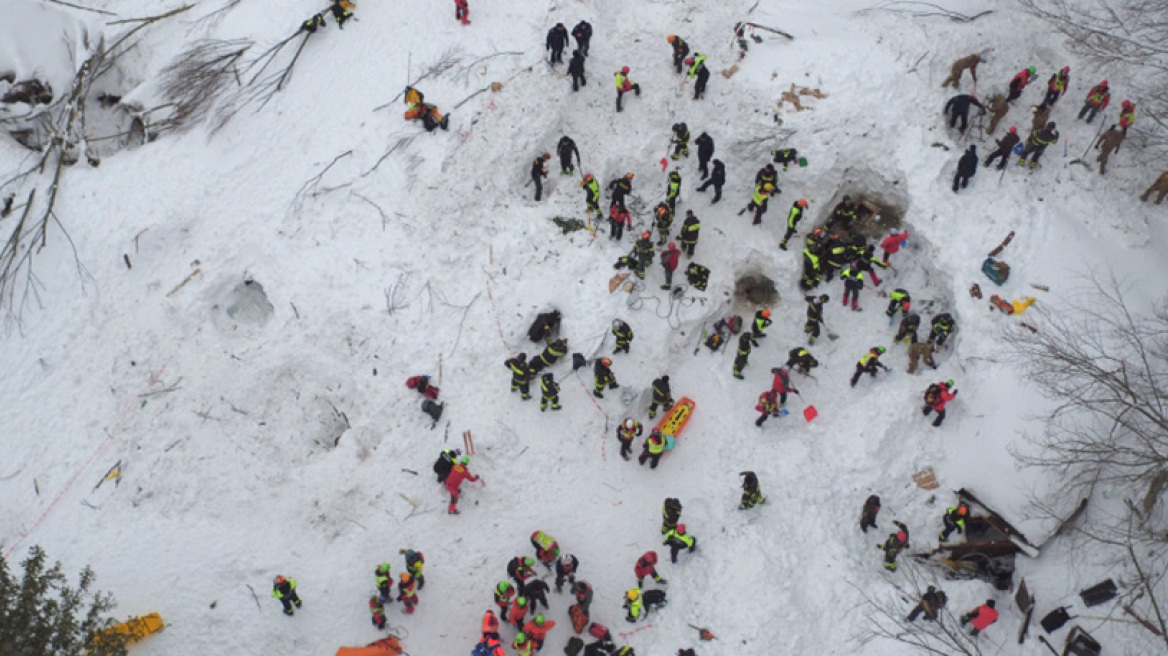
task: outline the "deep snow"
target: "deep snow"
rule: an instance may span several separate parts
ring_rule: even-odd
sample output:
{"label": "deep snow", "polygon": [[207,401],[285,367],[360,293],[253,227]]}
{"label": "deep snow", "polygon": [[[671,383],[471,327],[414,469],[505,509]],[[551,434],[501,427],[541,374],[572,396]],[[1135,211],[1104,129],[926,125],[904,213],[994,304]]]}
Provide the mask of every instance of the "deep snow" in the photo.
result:
{"label": "deep snow", "polygon": [[[795,34],[755,44],[730,80],[719,73],[735,61],[730,32],[751,2],[510,2],[471,0],[471,26],[455,23],[450,3],[361,5],[342,33],[332,24],[311,38],[286,90],[260,111],[245,111],[212,138],[199,128],[68,171],[57,211],[94,279],[80,286],[64,239],[54,238],[35,262],[48,293],[0,349],[6,420],[1,520],[7,557],[37,542],[73,569],[89,562],[126,615],[160,611],[171,627],[134,648],[134,654],[323,653],[376,639],[365,609],[375,565],[408,546],[426,553],[427,585],[415,616],[389,615],[413,655],[468,653],[508,558],[529,552],[528,535],[541,528],[577,557],[596,592],[592,618],[627,633],[619,605],[637,555],[659,545],[660,502],[677,495],[700,549],[663,569],[672,603],[626,641],[642,654],[667,654],[691,645],[700,653],[891,654],[905,651],[893,643],[856,644],[865,624],[861,593],[898,600],[873,546],[897,518],[913,528],[914,552],[932,547],[949,491],[967,486],[1033,534],[1050,526],[1023,516],[1028,493],[1046,489],[1042,475],[1017,469],[1010,452],[1046,405],[1002,358],[995,332],[1020,319],[991,313],[966,293],[971,283],[1011,299],[1030,294],[1052,309],[1089,267],[1110,267],[1139,281],[1161,279],[1166,234],[1136,197],[1151,176],[1119,152],[1107,180],[1068,162],[1086,147],[1095,129],[1071,121],[1087,88],[1103,73],[1121,96],[1121,71],[1083,71],[1045,28],[1004,2],[975,3],[996,12],[970,24],[860,10],[868,3],[763,2],[748,18]],[[800,196],[812,203],[793,245],[828,214],[841,193],[872,189],[904,199],[910,243],[882,290],[901,286],[955,314],[961,329],[936,371],[910,376],[872,287],[863,291],[861,314],[842,310],[840,282],[828,286],[827,324],[842,337],[811,347],[823,366],[799,386],[821,417],[805,424],[797,397],[790,417],[754,428],[754,400],[803,334],[799,249],[777,250],[787,209]],[[630,170],[643,208],[634,235],[665,192],[666,174],[658,165],[676,120],[712,135],[729,174],[722,204],[696,193],[696,155],[681,163],[682,204],[703,219],[696,260],[713,270],[710,289],[670,304],[657,265],[634,295],[607,292],[612,263],[632,245],[557,230],[552,216],[583,217],[583,191],[552,162],[546,200],[537,205],[524,185],[531,159],[569,133],[601,184]],[[993,47],[980,71],[982,95],[1031,63],[1041,75],[1022,100],[1037,104],[1046,74],[1070,62],[1072,89],[1054,111],[1072,157],[1053,147],[1036,172],[982,170],[960,196],[948,190],[963,143],[945,130],[939,110],[950,94],[938,88],[953,58]],[[631,354],[614,356],[617,379],[641,397],[628,409],[615,393],[593,403],[589,372],[557,364],[564,411],[545,414],[509,393],[504,360],[519,350],[538,351],[523,335],[536,311],[559,307],[573,352],[611,353],[610,320],[624,318],[637,331]],[[279,41],[318,5],[254,0],[207,26],[193,21],[220,6],[209,2],[152,32],[153,58],[135,57],[128,94],[150,106],[150,79],[185,43],[204,36]],[[756,270],[775,278],[781,295],[773,326],[740,382],[730,377],[731,354],[693,353],[701,330],[731,310],[749,317],[755,308],[730,303],[735,275]],[[664,373],[699,406],[678,447],[655,472],[619,460],[613,432],[623,416],[643,417],[650,381]],[[373,112],[452,46],[462,54],[460,67],[419,85],[444,110],[495,80],[504,84],[454,110],[450,132],[418,135],[399,102]],[[546,29],[582,19],[595,26],[586,88],[577,94],[540,60]],[[479,448],[471,467],[485,482],[465,485],[460,517],[445,515],[446,495],[428,476],[433,458],[469,428]],[[1038,587],[1040,613],[1113,572],[1045,556],[1018,566]],[[812,163],[784,173],[761,229],[738,215],[779,133]],[[710,56],[707,99],[695,104],[673,75],[665,35],[673,31]],[[1020,619],[1007,595],[971,580],[945,583],[954,613],[996,597],[1004,617],[985,640],[1012,645]],[[928,382],[953,377],[961,391],[941,429],[919,417],[919,396]],[[439,377],[447,413],[433,431],[403,380],[422,371]],[[1004,255],[1014,274],[1000,290],[978,272],[983,257],[1012,229],[1019,233]],[[267,594],[275,573],[298,577],[305,608],[288,620]],[[846,387],[856,358],[879,343],[896,373]],[[793,82],[826,92],[804,112],[781,109],[782,127],[772,121],[775,100]],[[262,284],[272,314],[227,316],[244,279]],[[626,63],[645,91],[615,114],[611,73]],[[767,504],[737,512],[739,470],[758,471]],[[1080,622],[1100,638],[1139,647],[1145,637],[1126,624]],[[859,507],[871,492],[882,495],[881,532],[858,534]],[[569,633],[565,598],[553,594],[551,651],[558,652]],[[171,7],[147,1],[98,5],[126,16],[150,15]],[[911,474],[932,465],[942,483],[935,496],[914,486]],[[9,22],[1,65],[38,59],[35,42],[8,51]],[[26,152],[3,139],[4,170],[15,170]],[[118,459],[124,465],[122,483],[93,486]],[[710,627],[720,639],[699,645],[686,623]],[[1014,107],[1004,125],[1029,123],[1023,107]],[[1046,653],[1033,639],[1005,653]],[[1143,283],[1132,291],[1145,304],[1159,291]],[[417,134],[374,170],[386,148]],[[317,188],[301,186],[332,163]],[[522,51],[469,66],[496,51]]]}

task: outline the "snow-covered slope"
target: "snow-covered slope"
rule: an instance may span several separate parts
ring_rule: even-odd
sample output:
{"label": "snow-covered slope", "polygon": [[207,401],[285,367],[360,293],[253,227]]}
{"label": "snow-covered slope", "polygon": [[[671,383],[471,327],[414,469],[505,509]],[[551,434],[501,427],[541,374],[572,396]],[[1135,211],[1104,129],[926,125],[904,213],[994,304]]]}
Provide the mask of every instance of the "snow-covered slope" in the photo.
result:
{"label": "snow-covered slope", "polygon": [[[508,558],[529,552],[528,535],[544,529],[582,561],[581,576],[595,586],[594,619],[627,633],[620,602],[637,555],[660,546],[661,500],[676,495],[700,549],[663,568],[671,604],[626,641],[642,654],[667,654],[691,645],[701,653],[893,654],[901,645],[857,642],[865,624],[861,593],[879,597],[892,590],[874,546],[895,517],[912,527],[916,551],[931,547],[950,491],[969,486],[1029,532],[1048,529],[1021,516],[1030,491],[1046,487],[1040,476],[1017,470],[1008,451],[1047,403],[1021,382],[994,337],[1009,321],[966,293],[972,282],[1011,299],[1034,293],[1028,282],[1049,284],[1039,303],[1055,310],[1077,276],[1096,266],[1156,281],[1164,272],[1164,230],[1134,198],[1147,177],[1118,154],[1106,179],[1068,162],[1089,144],[1095,129],[1071,120],[1080,98],[1101,73],[1120,85],[1117,71],[1080,71],[1045,29],[1004,2],[977,3],[996,12],[969,24],[862,9],[869,3],[750,2],[471,1],[471,26],[456,23],[449,3],[362,3],[342,32],[333,24],[310,38],[286,89],[259,111],[245,110],[212,137],[199,128],[68,171],[57,210],[92,278],[79,285],[70,250],[59,236],[36,259],[44,300],[0,346],[5,423],[0,524],[8,557],[36,542],[74,568],[89,562],[128,615],[159,610],[172,627],[133,649],[137,655],[288,652],[324,654],[378,637],[365,615],[374,566],[409,546],[426,554],[427,580],[416,615],[389,614],[413,655],[469,652]],[[786,418],[755,429],[754,401],[790,348],[804,343],[799,250],[778,251],[786,210],[800,196],[812,202],[797,242],[847,193],[877,192],[901,204],[912,241],[880,290],[903,287],[957,318],[960,330],[936,371],[912,376],[872,287],[863,291],[860,314],[843,309],[841,283],[831,283],[826,322],[841,338],[811,348],[822,363]],[[698,192],[696,156],[683,161],[679,219],[690,208],[703,220],[696,260],[713,270],[709,291],[669,300],[657,265],[633,294],[607,291],[613,263],[632,246],[580,232],[563,235],[552,217],[583,218],[583,191],[554,167],[541,204],[524,188],[531,159],[568,133],[600,183],[633,171],[637,234],[666,189],[660,164],[676,121],[712,136],[729,175],[721,204]],[[1047,72],[1071,61],[1073,88],[1055,111],[1070,153],[1052,147],[1039,171],[981,172],[960,196],[948,190],[961,144],[942,122],[943,79],[953,58],[992,47],[980,71],[982,95],[1030,63]],[[572,352],[611,354],[610,321],[624,318],[638,334],[630,355],[614,355],[616,377],[639,397],[627,408],[616,393],[594,402],[587,368],[573,376],[568,358],[554,367],[565,409],[547,413],[509,393],[505,358],[538,351],[524,334],[536,312],[558,307]],[[318,4],[244,1],[215,23],[193,22],[220,5],[211,2],[154,29],[170,38],[144,76],[197,37],[250,38],[263,45],[286,37]],[[664,372],[698,407],[678,447],[654,472],[620,460],[613,430],[626,415],[644,420],[650,382]],[[730,376],[732,354],[694,351],[703,329],[731,311],[750,317],[756,308],[731,299],[736,276],[761,272],[777,281],[775,323],[740,382]],[[496,80],[504,85],[453,110],[450,132],[420,133],[398,102],[374,112],[452,48],[459,63],[419,85],[444,111]],[[573,95],[569,80],[541,62],[545,30],[585,19],[595,26],[586,87]],[[479,450],[470,467],[485,483],[463,485],[462,515],[452,517],[428,467],[443,447],[462,447],[461,431],[472,430]],[[812,163],[786,172],[761,228],[735,213],[749,200],[755,173],[784,142]],[[668,33],[678,33],[711,58],[708,98],[695,103],[670,69]],[[731,79],[718,74],[736,62],[730,27],[744,17],[794,34],[754,45]],[[919,399],[929,381],[955,378],[961,391],[941,429],[920,417]],[[433,430],[402,381],[424,371],[439,379],[447,414]],[[986,253],[1013,229],[1011,281],[999,290],[978,272]],[[1013,604],[982,581],[948,582],[951,608],[959,613],[993,595],[1004,610]],[[887,345],[893,374],[847,386],[856,359],[872,346]],[[289,620],[266,594],[275,573],[297,577],[305,607]],[[750,512],[737,512],[739,471],[756,470],[768,503]],[[624,64],[644,90],[616,114],[611,74]],[[792,82],[824,91],[801,113],[774,105]],[[1051,600],[1095,582],[1096,569],[1046,579]],[[882,495],[881,532],[857,533],[859,507],[872,492]],[[551,651],[558,652],[570,633],[566,598],[553,594]],[[932,465],[942,485],[935,496],[914,486],[911,474]],[[987,640],[1011,641],[1021,618],[1007,611]],[[131,17],[169,9],[146,1],[103,7]],[[26,153],[5,141],[0,162],[13,171]],[[689,624],[710,627],[720,639],[698,646]],[[120,459],[121,484],[93,485]],[[1030,116],[1016,106],[1006,120],[1024,132]],[[799,417],[805,399],[821,413],[811,424]],[[1009,653],[1044,653],[1032,640]]]}

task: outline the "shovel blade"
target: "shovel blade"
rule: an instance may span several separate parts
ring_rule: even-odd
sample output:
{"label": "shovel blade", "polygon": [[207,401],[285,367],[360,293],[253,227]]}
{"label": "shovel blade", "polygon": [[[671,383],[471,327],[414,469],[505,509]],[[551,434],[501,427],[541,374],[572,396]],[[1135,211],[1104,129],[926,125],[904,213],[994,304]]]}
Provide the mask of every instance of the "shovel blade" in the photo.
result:
{"label": "shovel blade", "polygon": [[810,422],[815,419],[819,415],[816,409],[813,405],[809,405],[803,410],[803,415],[806,421]]}

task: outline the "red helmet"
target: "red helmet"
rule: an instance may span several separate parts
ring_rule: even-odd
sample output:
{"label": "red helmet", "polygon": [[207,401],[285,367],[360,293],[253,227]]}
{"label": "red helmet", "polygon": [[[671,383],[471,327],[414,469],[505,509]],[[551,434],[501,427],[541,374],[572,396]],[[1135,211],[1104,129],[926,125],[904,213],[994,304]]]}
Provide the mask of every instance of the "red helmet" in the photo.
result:
{"label": "red helmet", "polygon": [[771,311],[768,309],[764,309],[761,311],[761,315],[765,318],[769,318],[771,315]]}
{"label": "red helmet", "polygon": [[658,557],[655,551],[650,551],[643,555],[642,560],[649,564],[654,564],[658,561]]}
{"label": "red helmet", "polygon": [[676,530],[679,535],[684,535],[686,532],[686,528],[685,524],[678,524]]}
{"label": "red helmet", "polygon": [[1064,66],[1061,70],[1061,72],[1065,74],[1070,72],[1070,67],[1068,66]]}
{"label": "red helmet", "polygon": [[1132,104],[1130,100],[1125,100],[1121,103],[1123,107],[1128,107],[1132,106]]}
{"label": "red helmet", "polygon": [[1016,134],[1017,133],[1017,129],[1015,126],[1011,126],[1008,131],[1012,134]]}
{"label": "red helmet", "polygon": [[622,66],[621,73],[623,74],[627,74],[630,72],[630,68],[628,66],[624,66],[623,68]]}
{"label": "red helmet", "polygon": [[1104,87],[1108,86],[1108,81],[1106,80],[1102,80],[1100,84],[1100,86],[1104,86]]}
{"label": "red helmet", "polygon": [[684,60],[686,65],[691,65],[694,63],[694,58],[692,57],[688,57]]}
{"label": "red helmet", "polygon": [[281,585],[285,583],[286,581],[285,577],[281,575],[277,575],[274,580],[275,585]]}
{"label": "red helmet", "polygon": [[611,359],[610,359],[606,357],[601,359],[601,363],[605,366],[610,366],[612,363]]}
{"label": "red helmet", "polygon": [[667,248],[672,251],[672,250],[676,250],[676,244],[673,242],[669,242]]}
{"label": "red helmet", "polygon": [[589,173],[584,175],[583,179],[586,181],[590,181],[594,179],[593,175]]}
{"label": "red helmet", "polygon": [[808,203],[809,202],[805,199],[801,198],[796,203],[799,207],[803,207],[803,208],[807,207]]}
{"label": "red helmet", "polygon": [[644,231],[641,236],[645,239],[649,239],[651,237],[651,233],[648,231]]}
{"label": "red helmet", "polygon": [[898,541],[905,542],[908,540],[908,536],[906,532],[902,531],[898,531],[896,535]]}

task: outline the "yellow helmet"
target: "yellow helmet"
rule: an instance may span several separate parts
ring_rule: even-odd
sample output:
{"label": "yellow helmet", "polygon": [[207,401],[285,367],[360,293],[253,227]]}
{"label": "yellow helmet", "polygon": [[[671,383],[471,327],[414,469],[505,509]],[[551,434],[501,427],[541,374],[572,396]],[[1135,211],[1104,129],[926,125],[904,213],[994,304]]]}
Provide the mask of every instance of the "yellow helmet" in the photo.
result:
{"label": "yellow helmet", "polygon": [[770,192],[774,190],[774,185],[770,183],[765,183],[763,186],[764,191]]}
{"label": "yellow helmet", "polygon": [[631,601],[635,601],[639,598],[640,594],[640,589],[630,589],[627,593],[627,598]]}

